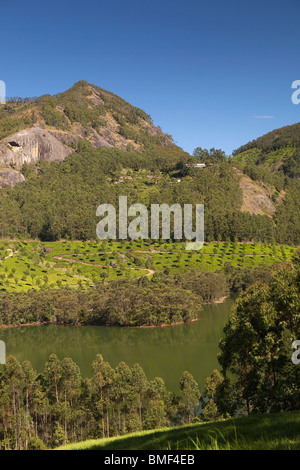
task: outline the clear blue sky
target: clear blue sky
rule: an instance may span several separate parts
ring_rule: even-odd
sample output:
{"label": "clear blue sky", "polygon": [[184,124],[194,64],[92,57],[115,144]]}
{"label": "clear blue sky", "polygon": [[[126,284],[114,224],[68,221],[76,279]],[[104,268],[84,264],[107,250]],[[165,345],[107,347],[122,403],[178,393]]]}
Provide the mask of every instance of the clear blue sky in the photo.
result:
{"label": "clear blue sky", "polygon": [[296,106],[291,103],[291,83],[300,77],[299,57],[300,53],[300,0],[184,0],[104,0],[53,0],[49,2],[11,0],[0,4],[1,24],[0,28],[1,58],[0,79],[6,82],[8,96],[32,96],[63,91],[79,80],[83,79],[116,93],[131,103],[142,108],[153,117],[154,122],[172,135],[176,143],[191,153],[196,146],[222,148],[229,154],[234,148],[275,128],[300,121],[300,105]]}

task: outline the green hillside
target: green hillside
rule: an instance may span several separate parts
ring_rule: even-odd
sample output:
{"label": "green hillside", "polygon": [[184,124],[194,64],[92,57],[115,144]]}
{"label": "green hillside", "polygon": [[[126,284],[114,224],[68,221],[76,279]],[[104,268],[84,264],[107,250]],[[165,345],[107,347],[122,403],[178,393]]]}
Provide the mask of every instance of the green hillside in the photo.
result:
{"label": "green hillside", "polygon": [[[289,261],[295,252],[294,247],[244,243],[215,242],[205,244],[201,252],[185,252],[185,243],[145,243],[139,240],[132,242],[62,242],[2,241],[0,245],[0,326],[41,322],[87,324],[106,324],[125,326],[168,324],[197,318],[203,302],[213,302],[227,296],[230,290],[235,293],[244,289],[255,281],[267,279],[274,264]],[[120,299],[126,301],[126,312],[123,312],[122,302],[114,303],[116,288]],[[155,313],[149,310],[147,302],[155,306]]]}
{"label": "green hillside", "polygon": [[300,412],[291,412],[250,416],[210,423],[205,423],[141,432],[115,438],[92,440],[60,447],[55,450],[224,450],[300,450]]}
{"label": "green hillside", "polygon": [[[300,243],[300,188],[299,184],[300,138],[300,123],[275,130],[239,148],[229,160],[220,149],[203,150],[199,146],[191,156],[175,145],[171,137],[155,126],[147,113],[110,92],[81,80],[66,91],[53,96],[47,95],[31,99],[11,98],[0,109],[0,232],[1,238],[37,238],[44,241],[56,241],[61,239],[90,240],[94,238],[96,223],[95,210],[100,203],[117,204],[119,195],[127,195],[130,203],[141,202],[148,207],[154,203],[205,204],[205,240],[270,241],[274,239],[279,243],[294,245]],[[201,161],[208,165],[204,168],[194,168],[192,164]]]}
{"label": "green hillside", "polygon": [[300,178],[300,123],[276,129],[240,147],[234,151],[232,161],[238,164],[240,168],[255,166],[260,167],[260,170],[265,172],[270,171],[274,173],[278,173],[294,178]]}
{"label": "green hillside", "polygon": [[[181,204],[205,204],[205,233],[206,241],[227,240],[249,241],[256,240],[271,242],[274,237],[281,244],[297,244],[300,240],[300,221],[299,186],[297,181],[289,178],[277,188],[272,186],[270,194],[261,195],[261,191],[251,195],[252,200],[257,197],[257,203],[251,205],[259,208],[261,199],[274,206],[275,214],[271,217],[269,213],[253,213],[242,210],[244,192],[240,185],[241,176],[228,161],[201,169],[189,168],[185,167],[186,157],[181,151],[167,147],[157,147],[140,152],[106,148],[94,148],[89,142],[81,141],[78,150],[61,162],[50,162],[41,161],[33,165],[24,167],[25,183],[18,184],[13,188],[3,188],[0,192],[0,235],[5,238],[38,238],[44,241],[54,241],[62,239],[85,240],[94,239],[97,222],[96,209],[101,203],[112,203],[117,209],[120,194],[128,196],[128,205],[138,202],[145,204],[149,208],[152,203]],[[286,194],[282,202],[276,195]]]}
{"label": "green hillside", "polygon": [[244,151],[249,149],[258,148],[266,152],[290,146],[300,147],[300,122],[292,125],[283,127],[272,131],[254,140],[243,145],[237,149],[234,153],[236,155]]}

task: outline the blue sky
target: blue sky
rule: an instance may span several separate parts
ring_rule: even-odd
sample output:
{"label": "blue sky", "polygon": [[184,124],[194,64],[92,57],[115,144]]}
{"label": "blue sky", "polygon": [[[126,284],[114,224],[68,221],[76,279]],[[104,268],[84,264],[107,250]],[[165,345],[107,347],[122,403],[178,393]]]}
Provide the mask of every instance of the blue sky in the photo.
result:
{"label": "blue sky", "polygon": [[176,143],[191,153],[196,146],[222,148],[229,154],[240,145],[273,129],[300,121],[300,105],[296,106],[291,103],[291,83],[300,78],[299,58],[300,46],[300,0],[225,0],[172,0],[126,0],[65,0],[46,2],[12,0],[1,6],[1,24],[0,28],[1,52],[0,79],[6,82],[8,96],[32,96],[63,91],[79,80],[83,79],[114,92],[151,115],[155,123],[172,135]]}

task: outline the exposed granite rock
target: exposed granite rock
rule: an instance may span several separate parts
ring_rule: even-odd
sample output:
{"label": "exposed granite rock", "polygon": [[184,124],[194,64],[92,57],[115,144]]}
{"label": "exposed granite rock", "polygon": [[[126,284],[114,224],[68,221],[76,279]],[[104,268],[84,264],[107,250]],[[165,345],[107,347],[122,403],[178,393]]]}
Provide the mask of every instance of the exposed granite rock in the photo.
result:
{"label": "exposed granite rock", "polygon": [[108,148],[112,148],[113,146],[113,144],[109,143],[93,129],[91,127],[92,138],[91,136],[90,140],[95,147],[101,147],[103,146]]}
{"label": "exposed granite rock", "polygon": [[[0,185],[3,186],[13,186],[18,182],[26,181],[24,177],[20,172],[12,173],[12,167],[17,170],[21,170],[24,164],[33,164],[41,160],[45,160],[50,162],[63,160],[75,150],[72,147],[82,139],[87,139],[87,131],[80,124],[74,126],[71,133],[63,132],[59,130],[47,130],[40,127],[35,127],[21,131],[10,136],[4,140],[0,146],[0,165],[7,166],[7,170],[3,170]],[[112,139],[109,130],[108,133],[110,142],[90,127],[89,139],[94,147],[101,147],[112,148],[115,144],[114,138]]]}
{"label": "exposed granite rock", "polygon": [[71,129],[67,132],[65,132],[61,130],[55,130],[52,128],[48,128],[49,133],[53,136],[60,142],[64,145],[67,146],[71,147],[75,144],[79,142],[80,140],[87,139],[88,132],[87,131],[80,123],[74,123]]}
{"label": "exposed granite rock", "polygon": [[240,186],[242,190],[243,194],[243,201],[242,205],[241,210],[245,212],[249,212],[251,214],[262,215],[266,215],[270,217],[275,213],[276,209],[275,205],[272,201],[272,196],[268,187],[262,185],[256,181],[252,181],[247,175],[242,175],[240,181]]}
{"label": "exposed granite rock", "polygon": [[57,161],[64,160],[66,156],[70,154],[72,150],[64,145],[54,136],[49,132],[39,127],[35,127],[19,132],[8,137],[0,149],[0,163],[4,165],[14,165],[14,168],[21,169],[24,163],[32,164],[40,160],[53,161]]}
{"label": "exposed granite rock", "polygon": [[12,187],[16,185],[17,183],[24,182],[25,180],[24,176],[19,172],[13,169],[9,168],[4,168],[0,169],[0,186],[3,187],[12,186]]}

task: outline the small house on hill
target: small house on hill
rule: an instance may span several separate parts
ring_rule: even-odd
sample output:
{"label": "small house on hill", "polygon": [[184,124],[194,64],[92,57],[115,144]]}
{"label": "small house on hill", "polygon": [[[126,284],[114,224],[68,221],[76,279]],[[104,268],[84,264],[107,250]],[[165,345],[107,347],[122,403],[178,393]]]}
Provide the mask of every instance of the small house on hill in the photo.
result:
{"label": "small house on hill", "polygon": [[194,164],[186,164],[186,167],[199,168],[205,168],[207,165],[204,163],[196,163]]}

